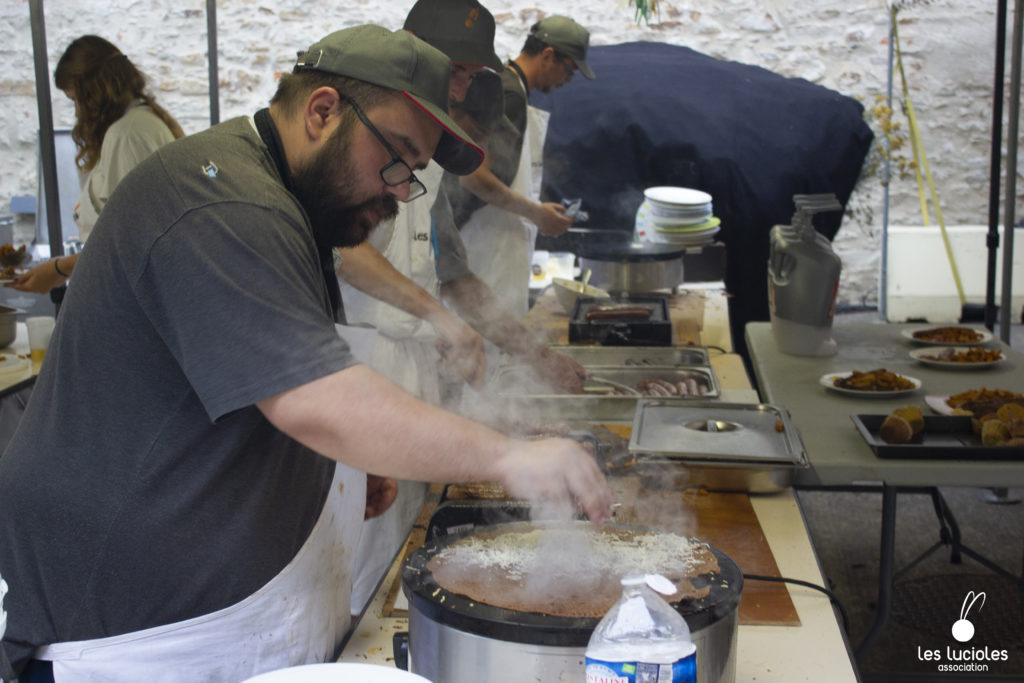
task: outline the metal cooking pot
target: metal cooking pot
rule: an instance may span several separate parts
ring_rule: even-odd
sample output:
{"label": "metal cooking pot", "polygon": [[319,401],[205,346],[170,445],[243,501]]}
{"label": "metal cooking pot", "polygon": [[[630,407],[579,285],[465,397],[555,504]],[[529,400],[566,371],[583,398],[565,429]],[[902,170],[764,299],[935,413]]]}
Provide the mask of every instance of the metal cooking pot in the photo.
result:
{"label": "metal cooking pot", "polygon": [[26,313],[20,309],[4,306],[0,306],[0,348],[6,347],[15,341],[16,333],[16,329],[17,315]]}
{"label": "metal cooking pot", "polygon": [[592,273],[590,284],[613,293],[640,293],[675,288],[683,282],[683,257],[686,249],[673,245],[634,242],[630,234],[607,231],[606,235],[589,235],[578,245],[577,252],[582,270],[590,269]]}
{"label": "metal cooking pot", "polygon": [[[454,542],[470,534],[494,530],[500,527],[481,527],[463,533],[435,538],[412,553],[402,569],[402,588],[409,602],[409,667],[411,671],[436,683],[501,683],[582,681],[585,676],[585,649],[599,619],[562,617],[499,608],[474,601],[440,587],[426,566],[432,557]],[[698,683],[733,683],[736,673],[736,635],[743,578],[740,568],[720,550],[710,548],[720,564],[720,574],[711,577],[710,592],[705,598],[683,601],[674,605],[687,621],[697,650]]]}

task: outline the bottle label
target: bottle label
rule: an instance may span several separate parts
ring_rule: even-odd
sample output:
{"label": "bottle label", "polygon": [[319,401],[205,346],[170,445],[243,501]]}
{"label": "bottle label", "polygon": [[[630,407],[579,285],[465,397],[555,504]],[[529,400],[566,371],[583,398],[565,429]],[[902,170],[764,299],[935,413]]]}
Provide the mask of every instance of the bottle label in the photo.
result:
{"label": "bottle label", "polygon": [[696,652],[671,664],[655,664],[640,662],[610,662],[586,657],[586,683],[696,683],[697,677]]}

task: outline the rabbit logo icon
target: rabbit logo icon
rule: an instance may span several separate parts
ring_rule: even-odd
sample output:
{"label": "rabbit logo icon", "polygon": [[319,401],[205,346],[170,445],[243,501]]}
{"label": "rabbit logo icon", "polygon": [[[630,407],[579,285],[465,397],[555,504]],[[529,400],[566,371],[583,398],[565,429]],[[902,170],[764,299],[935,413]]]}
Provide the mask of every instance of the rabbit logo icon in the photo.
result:
{"label": "rabbit logo icon", "polygon": [[963,602],[961,610],[960,619],[953,624],[951,631],[953,636],[958,642],[965,643],[971,640],[975,634],[975,628],[973,624],[967,617],[976,602],[980,599],[981,603],[978,607],[979,612],[984,603],[987,595],[983,592],[979,592],[969,591],[966,595]]}

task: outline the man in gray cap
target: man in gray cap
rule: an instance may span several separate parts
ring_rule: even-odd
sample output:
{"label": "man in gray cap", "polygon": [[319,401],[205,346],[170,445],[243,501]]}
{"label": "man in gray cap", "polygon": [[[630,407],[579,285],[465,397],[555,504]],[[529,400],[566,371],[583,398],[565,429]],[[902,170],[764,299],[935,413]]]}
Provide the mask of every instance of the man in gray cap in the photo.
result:
{"label": "man in gray cap", "polygon": [[[548,114],[528,106],[528,95],[533,90],[548,92],[569,82],[577,69],[588,79],[595,77],[586,60],[590,32],[570,18],[554,14],[534,24],[519,56],[509,62],[502,73],[506,114],[518,131],[518,135],[496,135],[490,142],[484,164],[474,172],[459,179],[467,192],[451,191],[454,214],[468,252],[469,268],[481,275],[493,291],[501,293],[504,306],[521,314],[525,313],[530,268],[537,227],[543,234],[553,236],[564,233],[573,223],[560,205],[551,203],[538,204],[526,198],[539,196],[540,172]],[[453,283],[452,290],[459,292],[458,283]]]}
{"label": "man in gray cap", "polygon": [[451,172],[466,173],[479,164],[480,152],[446,113],[450,64],[445,56],[408,33],[366,26],[336,32],[310,47],[281,81],[269,108],[168,144],[134,169],[114,191],[80,259],[31,402],[0,463],[0,573],[9,585],[7,629],[0,646],[0,678],[113,681],[244,680],[259,672],[330,659],[347,627],[351,550],[362,517],[387,507],[395,476],[433,481],[500,481],[512,494],[580,505],[598,524],[608,517],[610,494],[594,459],[572,440],[517,441],[417,400],[355,360],[334,329],[332,248],[359,242],[373,225],[420,192],[417,174],[432,158]]}
{"label": "man in gray cap", "polygon": [[[449,203],[441,186],[442,170],[435,164],[420,174],[427,189],[427,204],[405,205],[394,223],[377,227],[367,243],[341,251],[337,274],[342,278],[347,321],[376,329],[376,337],[358,328],[348,328],[346,336],[373,355],[372,365],[391,369],[395,381],[428,400],[437,400],[439,389],[435,340],[452,374],[479,388],[483,381],[486,363],[481,335],[531,365],[562,390],[580,392],[582,367],[569,357],[553,352],[519,323],[522,313],[496,307],[497,298],[467,266],[464,246],[447,208]],[[493,50],[494,20],[489,11],[475,0],[418,0],[408,14],[404,28],[446,52],[452,60],[451,100],[460,102],[466,94],[467,74],[474,74],[485,66],[501,66]],[[458,301],[452,302],[461,319],[440,302],[451,280],[458,280]],[[546,204],[543,211],[559,217],[560,205]]]}

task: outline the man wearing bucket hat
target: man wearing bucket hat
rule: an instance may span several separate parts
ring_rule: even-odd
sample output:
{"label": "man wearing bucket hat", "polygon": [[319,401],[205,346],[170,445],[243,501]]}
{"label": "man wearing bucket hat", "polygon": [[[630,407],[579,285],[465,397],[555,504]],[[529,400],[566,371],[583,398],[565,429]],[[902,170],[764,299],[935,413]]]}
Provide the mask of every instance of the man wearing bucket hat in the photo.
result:
{"label": "man wearing bucket hat", "polygon": [[416,174],[432,157],[451,172],[469,172],[481,155],[446,113],[450,63],[442,54],[407,33],[357,26],[332,34],[305,50],[267,108],[167,145],[134,169],[113,193],[90,238],[99,246],[82,253],[30,405],[0,462],[0,572],[9,586],[4,606],[9,619],[0,650],[0,679],[126,681],[243,680],[262,671],[330,659],[347,626],[350,552],[360,519],[387,506],[388,488],[369,484],[396,476],[434,481],[499,480],[512,493],[579,505],[597,522],[608,518],[609,490],[591,456],[571,441],[519,442],[418,401],[354,359],[334,328],[332,248],[361,241],[370,227],[421,192]]}
{"label": "man wearing bucket hat", "polygon": [[[563,207],[553,203],[536,203],[540,193],[541,169],[548,114],[527,104],[531,90],[549,92],[569,82],[577,69],[589,80],[595,76],[586,60],[590,32],[568,17],[553,15],[533,24],[519,56],[509,62],[502,73],[506,114],[518,131],[518,135],[498,135],[490,142],[485,163],[474,172],[460,178],[461,185],[473,194],[452,192],[453,211],[467,248],[470,268],[481,275],[493,291],[499,292],[505,306],[521,315],[526,313],[530,269],[537,230],[551,236],[563,234],[572,224]],[[460,283],[454,282],[449,289],[458,292]]]}

